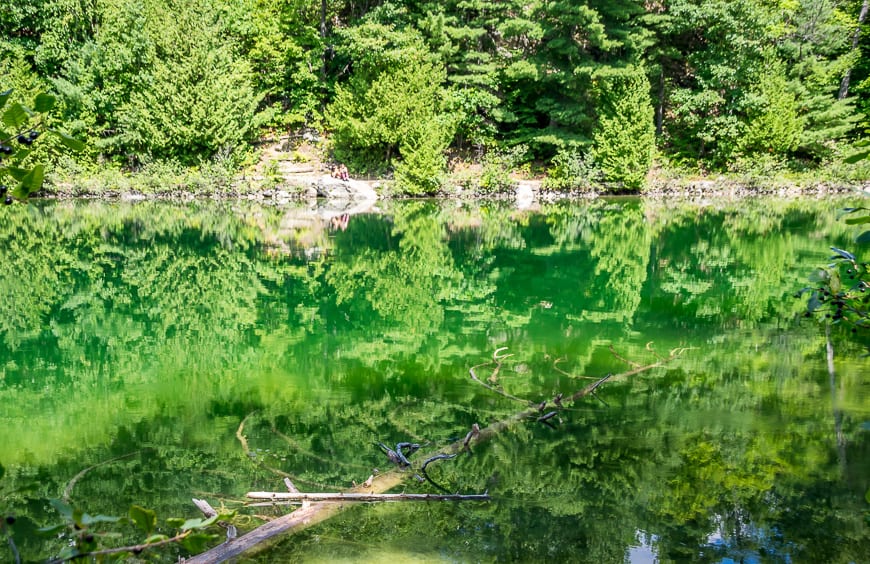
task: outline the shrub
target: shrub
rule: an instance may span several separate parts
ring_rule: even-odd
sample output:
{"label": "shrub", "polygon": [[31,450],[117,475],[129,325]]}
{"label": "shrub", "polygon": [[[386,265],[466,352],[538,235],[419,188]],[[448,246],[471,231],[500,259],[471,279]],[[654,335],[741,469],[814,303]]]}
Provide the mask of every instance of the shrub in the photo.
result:
{"label": "shrub", "polygon": [[639,190],[644,184],[646,175],[652,163],[655,139],[653,111],[649,95],[650,85],[646,76],[640,68],[630,67],[624,69],[607,68],[595,74],[595,85],[600,111],[598,125],[593,135],[593,146],[591,154],[596,164],[601,169],[605,182],[618,184],[629,190]]}

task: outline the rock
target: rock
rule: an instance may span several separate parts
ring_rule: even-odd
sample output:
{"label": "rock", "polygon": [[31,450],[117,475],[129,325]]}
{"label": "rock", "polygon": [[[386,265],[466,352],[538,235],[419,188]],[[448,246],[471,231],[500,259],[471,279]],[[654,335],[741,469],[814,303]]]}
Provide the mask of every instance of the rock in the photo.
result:
{"label": "rock", "polygon": [[352,180],[344,181],[325,175],[313,182],[311,186],[316,192],[317,197],[324,198],[328,200],[349,201],[372,201],[378,199],[377,192],[365,182]]}
{"label": "rock", "polygon": [[528,209],[535,203],[536,199],[535,191],[531,183],[524,182],[519,182],[516,187],[515,192],[515,204],[518,209]]}

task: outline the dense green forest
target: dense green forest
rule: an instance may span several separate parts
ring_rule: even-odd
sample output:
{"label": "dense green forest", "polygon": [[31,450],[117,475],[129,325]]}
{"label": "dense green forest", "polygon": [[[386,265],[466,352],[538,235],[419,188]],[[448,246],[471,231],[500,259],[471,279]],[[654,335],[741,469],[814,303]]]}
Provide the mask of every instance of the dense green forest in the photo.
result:
{"label": "dense green forest", "polygon": [[[43,90],[59,97],[48,124],[90,142],[86,154],[56,157],[55,169],[73,175],[107,169],[138,171],[158,163],[235,171],[254,160],[256,141],[270,135],[316,130],[326,154],[355,171],[394,176],[406,192],[438,192],[455,162],[473,162],[497,168],[546,172],[546,187],[568,190],[593,181],[616,189],[640,189],[654,161],[668,170],[696,172],[792,172],[831,170],[870,127],[870,34],[865,30],[868,0],[657,0],[534,0],[320,0],[20,0],[0,7],[0,84],[26,103]],[[37,142],[30,159],[52,159],[54,140]],[[866,163],[836,173],[843,179],[867,178]],[[485,174],[476,180],[485,187],[499,184]]]}

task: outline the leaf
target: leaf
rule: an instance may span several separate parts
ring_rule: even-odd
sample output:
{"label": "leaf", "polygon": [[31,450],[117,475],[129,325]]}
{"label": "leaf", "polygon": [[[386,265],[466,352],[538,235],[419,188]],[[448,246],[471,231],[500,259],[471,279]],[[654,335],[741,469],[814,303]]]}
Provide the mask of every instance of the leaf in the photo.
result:
{"label": "leaf", "polygon": [[17,181],[22,181],[26,175],[30,173],[31,169],[20,168],[16,167],[11,167],[11,166],[4,169]]}
{"label": "leaf", "polygon": [[178,529],[183,526],[186,521],[180,518],[166,518],[166,525],[172,528]]}
{"label": "leaf", "polygon": [[810,273],[809,278],[808,276],[810,282],[815,284],[827,282],[830,278],[830,274],[826,270],[819,268]]}
{"label": "leaf", "polygon": [[121,520],[121,517],[109,516],[99,514],[95,516],[92,516],[88,514],[83,514],[80,521],[81,525],[91,525],[97,523],[115,523]]}
{"label": "leaf", "polygon": [[203,529],[215,523],[218,519],[220,515],[216,515],[204,520],[200,518],[189,519],[182,525],[181,530],[184,531],[192,529]]}
{"label": "leaf", "polygon": [[843,258],[852,261],[856,261],[856,257],[849,252],[835,247],[831,247],[831,250],[837,253],[833,258]]}
{"label": "leaf", "polygon": [[164,534],[155,534],[157,535],[152,535],[145,539],[144,544],[149,544],[166,540],[170,537]]}
{"label": "leaf", "polygon": [[861,224],[870,223],[870,216],[864,216],[860,217],[852,218],[845,220],[845,223],[849,225],[856,225]]}
{"label": "leaf", "polygon": [[21,180],[21,188],[27,191],[27,195],[39,190],[42,186],[44,178],[45,169],[43,165],[40,164],[33,167],[31,171]]}
{"label": "leaf", "polygon": [[215,535],[199,533],[190,535],[181,540],[182,546],[192,554],[197,554],[202,552],[207,548],[209,543],[215,539]]}
{"label": "leaf", "polygon": [[65,523],[58,524],[42,527],[37,529],[37,532],[42,535],[52,535],[56,532],[62,529],[66,528],[67,524]]}
{"label": "leaf", "polygon": [[49,132],[57,136],[62,144],[69,149],[75,152],[83,151],[86,147],[85,143],[67,134],[57,130],[49,130]]}
{"label": "leaf", "polygon": [[856,237],[855,242],[859,244],[863,244],[870,243],[870,231],[866,231]]}
{"label": "leaf", "polygon": [[0,92],[0,109],[1,109],[6,106],[5,105],[8,99],[11,95],[13,91],[14,90],[10,89],[9,90],[2,92]]}
{"label": "leaf", "polygon": [[43,113],[50,111],[55,105],[56,101],[55,97],[49,94],[44,93],[40,93],[35,97],[34,104],[34,111],[38,112]]}
{"label": "leaf", "polygon": [[74,546],[65,546],[57,555],[56,561],[64,561],[71,560],[76,557],[80,555],[80,551]]}
{"label": "leaf", "polygon": [[52,507],[61,514],[64,519],[68,521],[72,521],[73,515],[73,511],[72,507],[61,500],[57,499],[50,499],[49,502]]}
{"label": "leaf", "polygon": [[135,505],[130,507],[129,514],[130,520],[148,536],[152,533],[156,526],[157,519],[155,511]]}
{"label": "leaf", "polygon": [[818,293],[814,292],[808,300],[807,305],[807,312],[811,313],[817,310],[822,306],[822,302],[819,300]]}
{"label": "leaf", "polygon": [[21,129],[30,120],[29,110],[20,103],[14,103],[5,110],[2,117],[3,123],[13,129]]}

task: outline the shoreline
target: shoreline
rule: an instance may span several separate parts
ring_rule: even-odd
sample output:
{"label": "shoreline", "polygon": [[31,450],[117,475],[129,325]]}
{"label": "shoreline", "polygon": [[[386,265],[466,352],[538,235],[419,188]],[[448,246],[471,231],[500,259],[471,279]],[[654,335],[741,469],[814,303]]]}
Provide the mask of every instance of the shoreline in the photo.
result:
{"label": "shoreline", "polygon": [[851,184],[820,181],[816,183],[802,184],[774,180],[743,182],[730,179],[681,179],[653,182],[649,188],[637,193],[615,192],[591,189],[587,190],[556,191],[543,189],[541,180],[517,180],[511,190],[492,192],[455,187],[432,195],[412,196],[391,193],[388,180],[339,180],[326,175],[294,175],[292,184],[287,182],[273,188],[241,190],[236,188],[209,190],[172,189],[155,191],[131,189],[113,189],[87,190],[66,184],[32,194],[31,198],[53,200],[158,201],[248,201],[274,205],[325,202],[345,208],[358,208],[381,201],[424,200],[430,199],[464,201],[513,201],[518,209],[525,209],[540,203],[550,203],[565,200],[591,200],[601,198],[626,197],[648,199],[676,198],[693,200],[716,199],[730,200],[765,196],[794,197],[820,197],[864,193],[870,195],[870,180]]}

